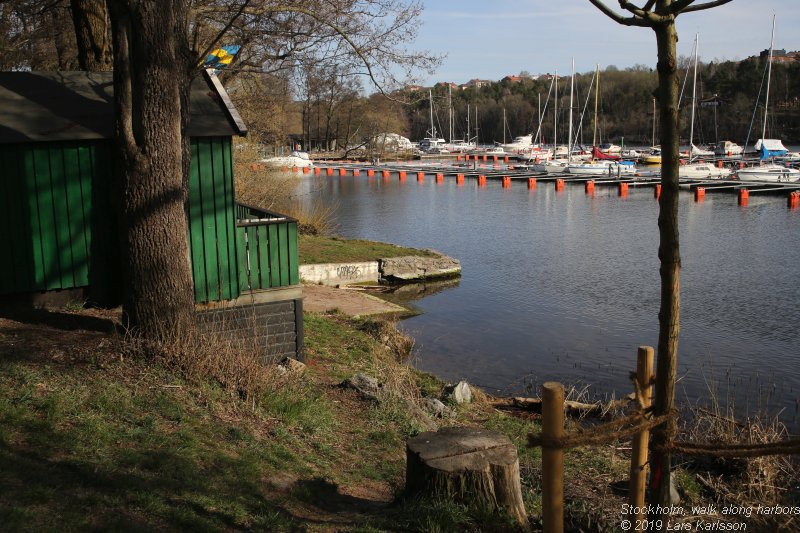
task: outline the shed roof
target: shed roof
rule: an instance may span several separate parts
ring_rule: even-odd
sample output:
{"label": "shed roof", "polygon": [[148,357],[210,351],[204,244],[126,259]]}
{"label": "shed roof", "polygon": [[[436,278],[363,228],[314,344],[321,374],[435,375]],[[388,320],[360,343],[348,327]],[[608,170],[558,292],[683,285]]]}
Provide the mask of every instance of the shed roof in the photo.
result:
{"label": "shed roof", "polygon": [[[115,130],[114,117],[112,72],[0,72],[0,143],[56,141],[112,138]],[[246,134],[246,128],[216,76],[207,71],[193,81],[190,97],[190,117],[188,130],[189,136],[225,136]]]}

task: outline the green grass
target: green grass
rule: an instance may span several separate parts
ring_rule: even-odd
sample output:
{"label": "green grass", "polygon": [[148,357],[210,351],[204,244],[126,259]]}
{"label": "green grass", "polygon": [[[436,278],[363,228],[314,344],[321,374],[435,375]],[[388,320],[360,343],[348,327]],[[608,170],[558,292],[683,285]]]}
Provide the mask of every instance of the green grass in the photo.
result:
{"label": "green grass", "polygon": [[382,258],[386,258],[412,255],[421,256],[437,256],[432,251],[398,246],[393,244],[353,239],[307,235],[300,235],[299,240],[300,264],[336,263],[373,261]]}

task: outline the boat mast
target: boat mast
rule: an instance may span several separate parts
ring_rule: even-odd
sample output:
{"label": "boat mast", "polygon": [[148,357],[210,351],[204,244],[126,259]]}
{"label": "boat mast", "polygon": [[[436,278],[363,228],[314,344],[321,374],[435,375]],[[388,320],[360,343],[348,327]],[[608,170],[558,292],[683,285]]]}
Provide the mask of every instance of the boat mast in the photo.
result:
{"label": "boat mast", "polygon": [[432,90],[429,90],[430,112],[431,135],[431,137],[434,141],[437,137],[433,118],[433,107]]}
{"label": "boat mast", "polygon": [[699,41],[699,34],[696,34],[695,47],[695,51],[693,81],[692,107],[691,111],[690,134],[689,157],[689,161],[692,161],[693,151],[693,128],[695,115],[696,97],[697,71]]}
{"label": "boat mast", "polygon": [[773,15],[772,32],[768,61],[768,70],[766,91],[765,102],[764,119],[762,133],[762,148],[766,136],[767,118],[769,97],[771,76],[772,57],[773,53],[775,29],[775,15]]}
{"label": "boat mast", "polygon": [[655,142],[656,130],[656,99],[654,96],[653,101],[653,118],[652,139],[652,147],[656,146]]}
{"label": "boat mast", "polygon": [[572,71],[570,93],[569,123],[568,146],[568,163],[571,163],[572,142],[573,112],[573,101],[574,87],[575,67],[574,56],[572,59]]}
{"label": "boat mast", "polygon": [[452,96],[452,87],[448,82],[448,95],[449,117],[449,141],[451,145],[452,150],[453,134],[453,119]]}
{"label": "boat mast", "polygon": [[506,110],[507,109],[503,108],[503,144],[506,144]]}
{"label": "boat mast", "polygon": [[557,149],[557,127],[558,105],[557,81],[558,79],[557,71],[556,69],[554,79],[555,86],[554,95],[554,131],[553,144],[554,156],[556,155]]}
{"label": "boat mast", "polygon": [[599,63],[596,66],[596,76],[595,95],[594,118],[593,144],[593,148],[597,146],[597,137],[598,115],[598,110],[599,88]]}
{"label": "boat mast", "polygon": [[466,138],[465,140],[467,144],[467,147],[469,147],[470,141],[470,107],[468,103],[467,106],[467,121],[466,134]]}

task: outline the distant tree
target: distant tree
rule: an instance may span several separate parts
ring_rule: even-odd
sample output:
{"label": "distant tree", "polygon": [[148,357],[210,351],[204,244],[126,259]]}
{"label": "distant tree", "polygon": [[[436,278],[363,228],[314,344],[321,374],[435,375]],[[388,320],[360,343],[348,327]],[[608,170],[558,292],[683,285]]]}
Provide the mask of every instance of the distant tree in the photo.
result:
{"label": "distant tree", "polygon": [[[662,172],[662,193],[659,200],[660,207],[658,220],[660,240],[659,250],[661,285],[661,296],[655,392],[654,417],[671,413],[674,405],[678,342],[680,327],[680,275],[681,263],[679,247],[678,214],[679,119],[678,112],[678,83],[676,49],[677,35],[675,20],[680,14],[710,9],[727,3],[731,0],[716,0],[698,3],[693,0],[648,0],[640,7],[626,0],[619,0],[620,8],[628,13],[623,15],[611,10],[600,0],[590,0],[599,10],[618,23],[627,26],[649,27],[655,32],[658,55],[657,69],[659,78],[658,95],[661,128]],[[662,451],[662,446],[672,441],[676,433],[675,420],[654,429],[652,442],[654,447],[650,462],[651,471],[649,501],[655,504],[667,505],[670,501],[671,471],[670,453]]]}

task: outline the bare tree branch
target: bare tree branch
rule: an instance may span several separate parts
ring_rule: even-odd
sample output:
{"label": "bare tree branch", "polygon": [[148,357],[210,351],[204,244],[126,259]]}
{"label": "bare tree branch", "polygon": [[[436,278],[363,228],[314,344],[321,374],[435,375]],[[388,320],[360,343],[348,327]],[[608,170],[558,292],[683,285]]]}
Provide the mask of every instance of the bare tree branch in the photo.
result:
{"label": "bare tree branch", "polygon": [[[710,9],[716,7],[723,5],[732,1],[733,0],[716,0],[697,5],[691,5],[677,11],[674,13],[684,13],[693,12]],[[672,5],[674,6],[677,4],[684,3],[679,1]]]}
{"label": "bare tree branch", "polygon": [[648,27],[652,25],[647,21],[637,17],[625,17],[608,8],[601,0],[589,0],[592,4],[614,21],[620,24],[628,26]]}

